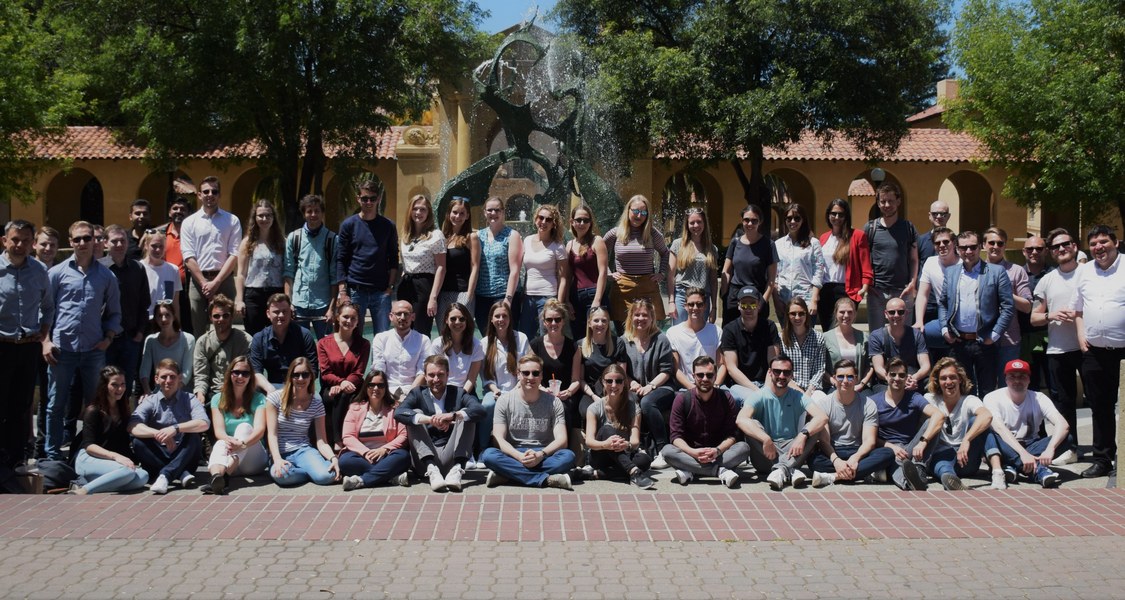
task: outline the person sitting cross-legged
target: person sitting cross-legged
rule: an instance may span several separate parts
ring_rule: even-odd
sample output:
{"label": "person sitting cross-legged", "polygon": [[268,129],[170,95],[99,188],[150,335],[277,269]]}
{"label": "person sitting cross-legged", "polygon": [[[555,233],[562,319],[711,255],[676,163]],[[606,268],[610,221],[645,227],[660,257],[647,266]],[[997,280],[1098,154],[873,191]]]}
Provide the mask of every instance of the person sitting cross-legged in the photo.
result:
{"label": "person sitting cross-legged", "polygon": [[563,402],[539,388],[542,380],[542,359],[529,353],[518,360],[519,383],[516,388],[501,395],[495,406],[493,436],[496,446],[486,449],[480,457],[490,472],[485,483],[491,488],[511,480],[530,487],[551,487],[568,490],[572,489],[568,473],[575,464],[575,454],[568,448],[567,430]]}
{"label": "person sitting cross-legged", "polygon": [[855,363],[847,359],[840,359],[833,367],[836,390],[829,396],[818,399],[817,403],[828,417],[827,427],[818,435],[819,452],[812,460],[813,475],[812,482],[813,487],[821,487],[844,481],[862,481],[871,475],[876,480],[886,481],[886,470],[894,465],[895,456],[891,448],[877,447],[878,415],[875,403],[870,398],[860,398],[855,390],[858,375]]}
{"label": "person sitting cross-legged", "polygon": [[997,453],[994,446],[990,448],[988,431],[992,420],[992,415],[979,398],[969,393],[973,385],[963,366],[954,357],[945,357],[936,363],[929,385],[930,393],[926,394],[926,398],[946,419],[928,461],[929,472],[940,481],[946,490],[960,491],[966,489],[961,478],[978,472],[984,452]]}
{"label": "person sitting cross-legged", "polygon": [[349,491],[365,487],[369,488],[387,482],[393,482],[404,487],[409,485],[410,454],[406,447],[408,436],[406,427],[394,419],[394,398],[388,389],[388,376],[380,370],[372,370],[363,378],[361,386],[349,407],[342,429],[342,442],[345,448],[342,452],[339,460],[343,479],[343,490]]}
{"label": "person sitting cross-legged", "polygon": [[448,385],[449,361],[444,354],[433,354],[424,361],[424,384],[412,390],[394,412],[395,420],[406,426],[414,469],[428,477],[432,491],[461,491],[463,473],[472,451],[477,421],[485,417],[486,412],[474,396],[458,385]]}
{"label": "person sitting cross-legged", "polygon": [[888,385],[886,390],[871,396],[878,415],[878,436],[882,446],[891,450],[895,454],[896,467],[892,473],[892,482],[902,490],[926,490],[928,486],[927,477],[922,466],[944,424],[945,416],[919,392],[908,390],[908,365],[900,358],[896,357],[887,362],[886,369]]}
{"label": "person sitting cross-legged", "polygon": [[651,466],[652,458],[640,448],[640,412],[636,402],[625,390],[626,375],[624,369],[615,364],[611,364],[603,370],[601,381],[604,397],[594,401],[586,412],[585,444],[590,450],[590,465],[594,470],[610,476],[627,477],[632,484],[642,489],[652,489],[656,483],[645,474]]}
{"label": "person sitting cross-legged", "polygon": [[319,395],[315,393],[315,373],[309,360],[303,356],[292,360],[280,389],[273,391],[267,396],[266,411],[267,441],[272,460],[270,475],[279,486],[286,487],[301,485],[310,481],[317,485],[330,485],[340,480],[340,466],[332,448],[327,442],[324,405]]}
{"label": "person sitting cross-legged", "polygon": [[[816,444],[815,437],[827,424],[827,415],[807,396],[790,387],[794,361],[783,353],[771,359],[767,386],[763,388],[743,406],[737,417],[737,426],[747,438],[750,448],[750,459],[760,478],[764,477],[774,491],[781,491],[786,485],[801,486],[808,480],[800,468],[812,454]],[[802,418],[807,413],[807,424],[802,428]]]}
{"label": "person sitting cross-legged", "polygon": [[[1003,469],[1005,483],[1014,483],[1020,472],[1045,488],[1057,487],[1060,475],[1048,468],[1056,456],[1069,449],[1069,425],[1048,396],[1043,393],[1029,390],[1031,368],[1027,362],[1017,359],[1009,362],[1004,370],[1007,387],[989,392],[982,401],[993,417],[991,424]],[[1051,424],[1053,431],[1050,437],[1040,435],[1044,419]],[[1000,488],[999,476],[994,472],[994,487]]]}
{"label": "person sitting cross-legged", "polygon": [[173,359],[164,359],[156,366],[156,379],[159,390],[143,398],[130,418],[128,430],[133,439],[133,452],[147,472],[158,474],[150,489],[153,494],[166,494],[170,482],[178,478],[184,488],[194,486],[195,478],[192,472],[199,462],[202,448],[201,436],[211,425],[203,406],[194,396],[183,390],[180,367]]}
{"label": "person sitting cross-legged", "polygon": [[689,483],[696,475],[717,476],[726,487],[733,488],[738,484],[739,477],[733,468],[745,461],[751,450],[745,442],[737,441],[739,431],[734,421],[739,411],[729,391],[715,388],[716,366],[714,358],[704,355],[694,359],[691,364],[695,388],[678,394],[674,401],[670,417],[670,444],[663,447],[662,454],[666,461],[676,472],[674,480],[682,485]]}

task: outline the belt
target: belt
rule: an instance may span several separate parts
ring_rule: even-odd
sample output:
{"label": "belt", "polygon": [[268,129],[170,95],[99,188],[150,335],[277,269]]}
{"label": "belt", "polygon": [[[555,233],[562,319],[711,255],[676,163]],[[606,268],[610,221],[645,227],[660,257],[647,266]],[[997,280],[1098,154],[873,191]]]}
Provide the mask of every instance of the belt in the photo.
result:
{"label": "belt", "polygon": [[4,343],[19,344],[37,343],[41,341],[41,337],[37,334],[33,335],[18,337],[12,337],[0,336],[0,342]]}
{"label": "belt", "polygon": [[213,278],[217,276],[220,272],[220,270],[204,270],[200,272],[204,277]]}
{"label": "belt", "polygon": [[973,341],[977,340],[980,337],[975,333],[961,333],[957,336],[962,340]]}

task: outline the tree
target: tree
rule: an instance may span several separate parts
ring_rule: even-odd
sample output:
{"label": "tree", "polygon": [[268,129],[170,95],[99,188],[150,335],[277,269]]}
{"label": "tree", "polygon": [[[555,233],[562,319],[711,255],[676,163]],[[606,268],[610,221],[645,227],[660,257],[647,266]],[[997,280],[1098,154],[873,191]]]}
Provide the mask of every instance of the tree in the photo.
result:
{"label": "tree", "polygon": [[38,173],[33,163],[27,162],[33,153],[35,139],[58,134],[67,117],[78,113],[81,109],[80,78],[56,68],[51,59],[57,40],[40,29],[32,14],[17,2],[0,3],[0,74],[0,134],[0,200],[10,203],[14,200],[28,202],[34,198],[31,186],[34,175]]}
{"label": "tree", "polygon": [[[624,151],[634,156],[650,153],[687,159],[697,166],[728,160],[742,183],[746,202],[768,207],[761,173],[764,147],[784,147],[809,131],[827,142],[842,136],[874,157],[894,150],[907,131],[905,117],[921,108],[946,69],[942,54],[946,39],[939,26],[949,12],[943,0],[741,0],[666,0],[662,2],[619,2],[615,0],[560,0],[555,15],[586,45],[598,71],[591,84],[596,98],[607,106]],[[749,160],[749,176],[742,167],[743,159]]]}
{"label": "tree", "polygon": [[1112,209],[1125,218],[1125,100],[1125,4],[1115,0],[1033,0],[1019,4],[989,0],[970,0],[965,7],[954,33],[955,56],[965,73],[959,98],[950,103],[945,119],[952,127],[969,132],[981,140],[988,150],[987,164],[1011,170],[1003,191],[1023,205],[1074,212],[1078,203],[1083,221],[1105,218]]}
{"label": "tree", "polygon": [[90,116],[99,122],[130,126],[153,160],[168,162],[181,155],[230,144],[258,141],[265,152],[258,164],[276,179],[290,230],[302,223],[296,201],[306,193],[321,193],[327,148],[334,148],[336,170],[360,160],[375,159],[375,133],[401,119],[419,115],[429,106],[438,82],[457,83],[480,50],[482,38],[473,25],[481,14],[475,3],[450,0],[106,0],[94,4],[75,0],[51,0],[48,6],[57,30],[71,33],[73,67],[91,73],[90,94],[99,109]]}

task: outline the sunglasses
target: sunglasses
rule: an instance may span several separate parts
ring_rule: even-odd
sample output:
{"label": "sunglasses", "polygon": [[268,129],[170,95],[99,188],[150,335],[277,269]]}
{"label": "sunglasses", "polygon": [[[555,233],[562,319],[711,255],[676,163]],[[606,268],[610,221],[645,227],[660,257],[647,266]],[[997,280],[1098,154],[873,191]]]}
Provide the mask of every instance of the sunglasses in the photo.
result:
{"label": "sunglasses", "polygon": [[829,218],[843,218],[847,214],[843,212],[834,211],[832,211],[828,213]]}
{"label": "sunglasses", "polygon": [[959,251],[973,251],[977,249],[979,245],[973,244],[975,245],[958,245],[957,247]]}
{"label": "sunglasses", "polygon": [[951,215],[950,214],[947,210],[946,212],[931,212],[929,213],[931,217],[936,218],[947,218]]}
{"label": "sunglasses", "polygon": [[1006,245],[1006,242],[999,240],[989,240],[991,241],[986,241],[986,245],[993,247],[1001,247]]}
{"label": "sunglasses", "polygon": [[381,382],[377,383],[369,383],[368,390],[382,389],[386,389],[388,384]]}
{"label": "sunglasses", "polygon": [[694,377],[698,379],[710,380],[715,378],[715,373],[711,372],[698,372],[694,373]]}
{"label": "sunglasses", "polygon": [[1044,247],[1025,247],[1024,250],[1026,252],[1042,252],[1046,250],[1046,248]]}
{"label": "sunglasses", "polygon": [[703,307],[705,303],[697,301],[693,301],[695,302],[689,302],[685,303],[685,306],[689,308]]}
{"label": "sunglasses", "polygon": [[307,371],[302,372],[294,372],[291,377],[296,380],[303,380],[312,378],[312,373]]}
{"label": "sunglasses", "polygon": [[564,319],[560,317],[543,317],[543,321],[548,324],[554,324],[561,323]]}
{"label": "sunglasses", "polygon": [[798,216],[788,216],[785,218],[786,222],[800,222],[804,219]]}
{"label": "sunglasses", "polygon": [[609,379],[604,379],[603,382],[606,385],[623,385],[624,380],[620,378],[611,378]]}
{"label": "sunglasses", "polygon": [[157,307],[158,306],[169,306],[173,304],[173,301],[170,299],[161,299],[156,302]]}
{"label": "sunglasses", "polygon": [[791,317],[804,317],[808,314],[804,311],[794,311],[787,314]]}
{"label": "sunglasses", "polygon": [[231,371],[231,377],[238,377],[245,378],[251,376],[252,372],[248,370],[237,369]]}
{"label": "sunglasses", "polygon": [[648,211],[643,209],[630,209],[631,214],[635,216],[646,217],[649,215]]}
{"label": "sunglasses", "polygon": [[778,377],[787,376],[791,376],[793,371],[792,369],[777,369],[771,368],[770,371],[773,375]]}
{"label": "sunglasses", "polygon": [[761,219],[749,218],[743,218],[742,220],[743,224],[755,225],[759,224],[760,220]]}
{"label": "sunglasses", "polygon": [[588,218],[575,218],[571,220],[575,224],[583,224],[581,225],[589,224],[592,220]]}
{"label": "sunglasses", "polygon": [[905,309],[886,309],[887,315],[892,316],[898,316],[905,315],[906,312]]}
{"label": "sunglasses", "polygon": [[904,379],[909,375],[905,372],[888,372],[888,378],[897,379]]}
{"label": "sunglasses", "polygon": [[1075,243],[1071,240],[1067,240],[1069,241],[1060,242],[1053,244],[1049,245],[1050,250],[1057,251],[1062,249],[1073,245]]}
{"label": "sunglasses", "polygon": [[462,316],[457,316],[453,315],[448,317],[448,321],[453,323],[457,323],[466,322],[466,318]]}
{"label": "sunglasses", "polygon": [[522,376],[529,377],[539,377],[542,371],[539,370],[521,370],[520,372]]}
{"label": "sunglasses", "polygon": [[555,219],[551,216],[546,216],[538,215],[537,217],[536,215],[536,220],[541,222],[548,223],[553,223]]}
{"label": "sunglasses", "polygon": [[739,303],[738,305],[740,309],[747,310],[755,310],[760,306],[756,303]]}
{"label": "sunglasses", "polygon": [[952,241],[947,239],[942,239],[944,240],[933,241],[934,246],[941,247],[948,246],[952,244]]}
{"label": "sunglasses", "polygon": [[378,201],[378,196],[360,196],[358,200],[362,203],[373,203]]}
{"label": "sunglasses", "polygon": [[203,196],[217,196],[221,193],[216,189],[209,189],[207,190],[203,190],[198,193]]}
{"label": "sunglasses", "polygon": [[838,374],[840,375],[835,375],[835,379],[842,382],[845,381],[853,381],[856,379],[856,375],[852,374]]}
{"label": "sunglasses", "polygon": [[87,243],[91,242],[95,237],[91,235],[83,235],[81,236],[76,236],[71,238],[71,244],[78,243]]}

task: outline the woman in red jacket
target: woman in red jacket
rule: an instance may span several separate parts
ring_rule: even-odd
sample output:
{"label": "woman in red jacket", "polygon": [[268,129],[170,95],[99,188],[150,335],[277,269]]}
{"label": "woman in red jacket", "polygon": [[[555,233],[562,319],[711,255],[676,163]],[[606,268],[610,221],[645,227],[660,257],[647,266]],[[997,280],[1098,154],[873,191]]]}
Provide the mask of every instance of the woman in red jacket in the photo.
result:
{"label": "woman in red jacket", "polygon": [[819,240],[827,268],[818,303],[818,313],[823,331],[827,331],[834,326],[835,305],[838,300],[846,296],[857,303],[863,300],[869,288],[873,283],[869,241],[863,231],[852,228],[850,206],[844,199],[836,198],[829,203],[825,215],[829,230],[820,236]]}
{"label": "woman in red jacket", "polygon": [[345,304],[336,311],[335,333],[326,336],[317,342],[317,352],[320,371],[320,392],[326,409],[326,439],[336,450],[340,449],[342,426],[349,402],[356,397],[356,393],[362,382],[363,371],[367,366],[370,354],[370,342],[362,336],[363,329],[356,306],[352,304]]}
{"label": "woman in red jacket", "polygon": [[343,443],[345,448],[340,455],[339,462],[345,491],[392,482],[405,486],[409,486],[408,471],[410,464],[409,451],[404,447],[407,440],[407,428],[393,418],[394,401],[387,389],[387,377],[382,371],[373,370],[364,378],[360,392],[349,408],[343,426]]}

